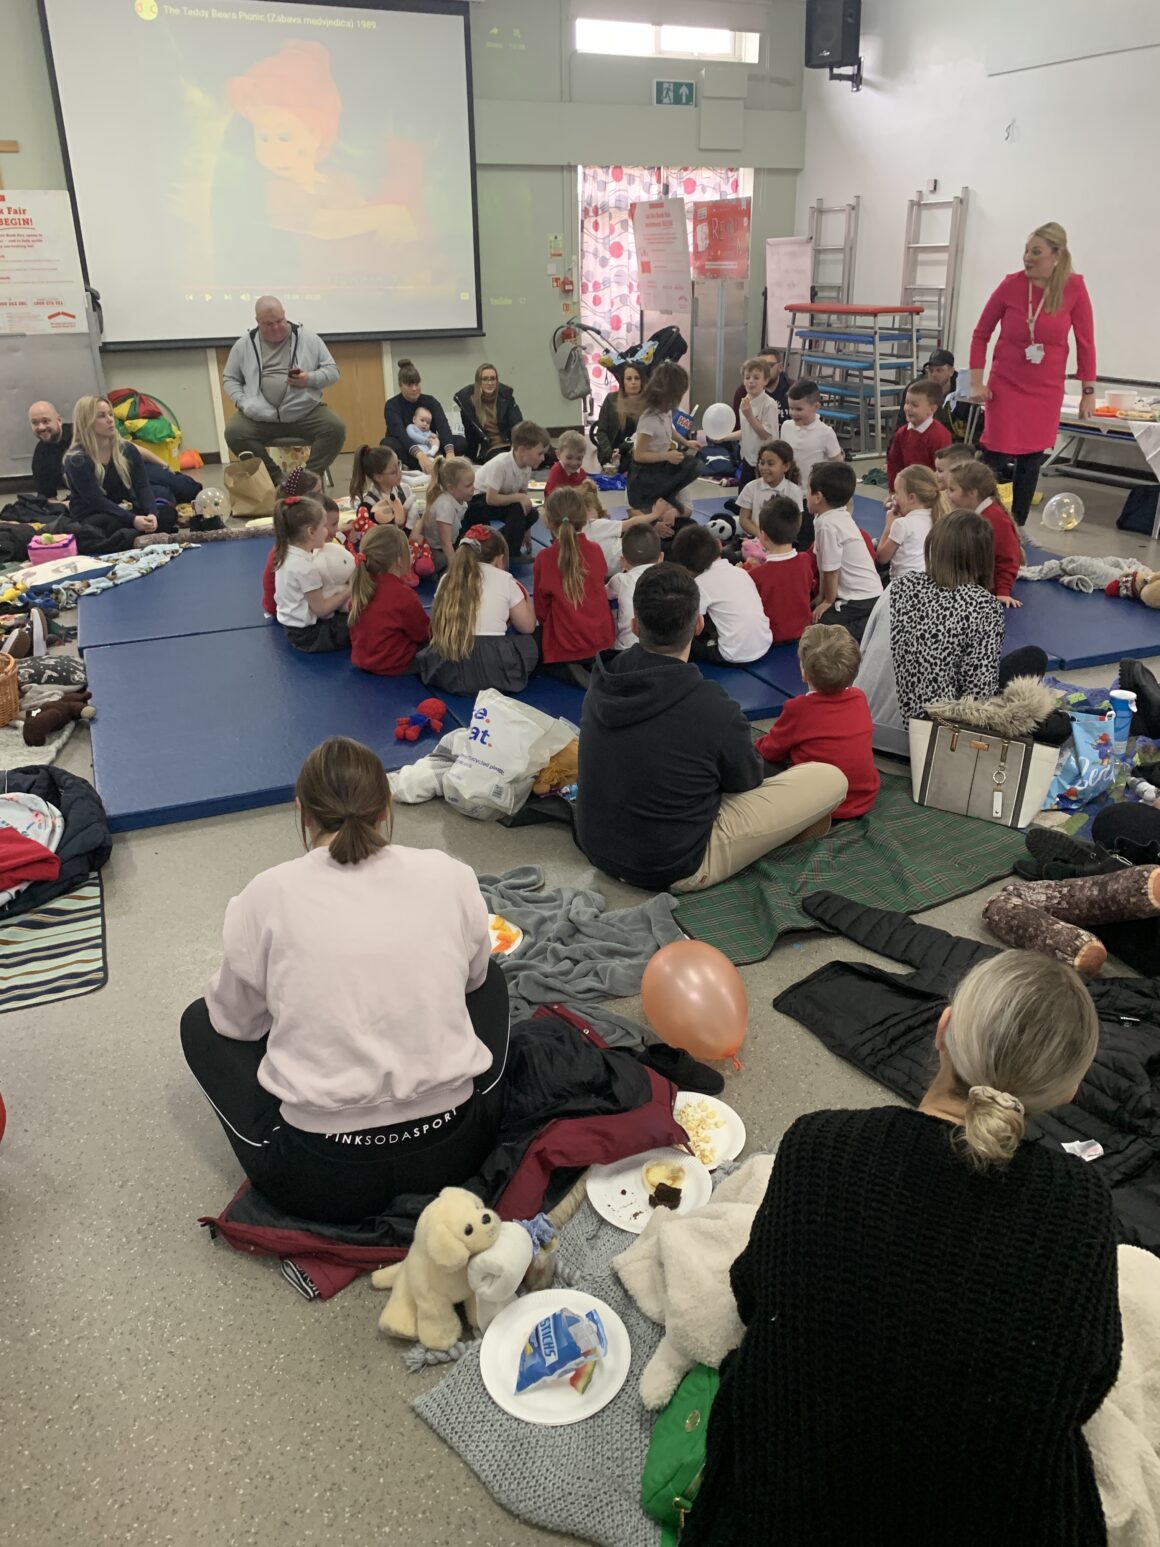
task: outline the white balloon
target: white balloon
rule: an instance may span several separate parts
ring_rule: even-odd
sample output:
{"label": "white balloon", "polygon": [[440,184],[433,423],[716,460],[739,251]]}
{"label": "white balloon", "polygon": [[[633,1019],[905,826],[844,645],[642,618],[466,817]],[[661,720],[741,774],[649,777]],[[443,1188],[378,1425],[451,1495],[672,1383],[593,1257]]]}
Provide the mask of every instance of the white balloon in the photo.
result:
{"label": "white balloon", "polygon": [[705,433],[710,440],[716,440],[734,430],[736,421],[733,409],[729,404],[718,402],[708,407],[703,414],[702,423]]}
{"label": "white balloon", "polygon": [[1044,526],[1054,531],[1071,531],[1077,528],[1084,518],[1085,508],[1081,497],[1069,492],[1061,492],[1048,499],[1042,508],[1041,521]]}

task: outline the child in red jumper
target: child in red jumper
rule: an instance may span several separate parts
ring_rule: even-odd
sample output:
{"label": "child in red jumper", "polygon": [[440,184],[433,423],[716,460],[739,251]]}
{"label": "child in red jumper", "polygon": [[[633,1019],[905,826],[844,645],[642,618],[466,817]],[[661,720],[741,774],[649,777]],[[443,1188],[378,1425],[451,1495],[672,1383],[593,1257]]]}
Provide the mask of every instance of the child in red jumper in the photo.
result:
{"label": "child in red jumper", "polygon": [[560,435],[556,448],[557,460],[549,470],[545,491],[545,498],[550,497],[557,489],[567,487],[578,487],[584,483],[588,476],[583,470],[583,461],[591,444],[580,431],[570,430]]}
{"label": "child in red jumper", "polygon": [[997,484],[992,470],[981,462],[973,461],[953,468],[947,476],[947,494],[952,509],[975,511],[990,523],[994,536],[995,557],[993,591],[1002,605],[1008,608],[1019,608],[1023,604],[1010,593],[1024,558],[1017,530],[1011,516],[998,499]]}
{"label": "child in red jumper", "polygon": [[852,686],[861,662],[860,647],[847,630],[818,624],[810,626],[801,637],[798,653],[802,676],[809,692],[789,700],[771,729],[756,743],[758,752],[766,762],[784,767],[813,762],[828,763],[847,775],[848,797],[831,813],[835,820],[862,816],[871,809],[881,784],[872,753],[873,725],[865,693]]}
{"label": "child in red jumper", "polygon": [[413,672],[418,649],[429,640],[429,619],[417,597],[403,579],[411,570],[411,548],[403,530],[394,524],[372,527],[364,534],[354,576],[349,617],[352,664],[377,675],[401,675]]}
{"label": "child in red jumper", "polygon": [[797,641],[811,624],[811,599],[818,586],[818,570],[813,551],[799,552],[794,547],[804,516],[800,504],[791,497],[776,496],[766,501],[757,514],[764,559],[746,565],[760,596],[769,624],[774,644]]}
{"label": "child in red jumper", "polygon": [[892,491],[897,473],[907,466],[922,465],[934,470],[936,453],[952,443],[952,435],[934,416],[941,406],[942,391],[934,381],[924,378],[911,383],[906,390],[903,408],[906,423],[896,431],[888,450],[887,461],[888,488]]}
{"label": "child in red jumper", "polygon": [[604,584],[606,565],[602,549],[583,535],[588,518],[585,501],[577,489],[561,488],[545,502],[544,519],[554,539],[551,547],[538,551],[534,565],[533,599],[535,614],[542,628],[542,663],[551,675],[561,676],[587,687],[586,670],[598,652],[614,646],[615,630]]}

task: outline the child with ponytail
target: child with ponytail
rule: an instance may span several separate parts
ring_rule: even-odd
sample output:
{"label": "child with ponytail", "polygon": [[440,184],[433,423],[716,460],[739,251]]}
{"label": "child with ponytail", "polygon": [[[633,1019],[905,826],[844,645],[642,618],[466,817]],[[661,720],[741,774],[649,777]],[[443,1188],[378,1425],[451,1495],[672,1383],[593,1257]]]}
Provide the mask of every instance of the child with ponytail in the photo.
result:
{"label": "child with ponytail", "polygon": [[355,569],[349,618],[352,662],[357,668],[380,675],[401,675],[414,672],[417,652],[429,637],[429,622],[423,607],[405,580],[411,570],[411,546],[402,530],[394,524],[371,528],[364,536]]}
{"label": "child with ponytail", "polygon": [[1023,561],[1023,554],[1014,520],[999,500],[996,479],[991,469],[981,462],[971,461],[952,468],[947,475],[947,494],[952,509],[976,512],[990,523],[994,536],[995,561],[992,590],[1002,605],[1008,608],[1019,608],[1023,604],[1010,593]]}
{"label": "child with ponytail", "polygon": [[587,685],[582,672],[568,668],[590,666],[597,652],[614,647],[615,631],[604,584],[607,567],[603,550],[583,534],[589,518],[586,503],[579,489],[560,488],[544,504],[544,519],[553,537],[552,546],[537,553],[534,566],[534,611],[542,627],[543,666],[564,668],[550,673]]}
{"label": "child with ponytail", "polygon": [[[321,476],[304,466],[298,466],[287,471],[279,481],[277,492],[277,499],[287,499],[297,496],[309,496],[319,500],[323,500],[324,488]],[[276,548],[272,547],[263,572],[262,583],[262,606],[264,614],[269,618],[274,618],[276,610],[275,587],[275,568]]]}
{"label": "child with ponytail", "polygon": [[321,653],[346,648],[349,638],[345,610],[352,596],[349,586],[327,588],[315,556],[326,541],[326,513],[318,499],[294,495],[278,501],[274,515],[275,549],[275,614],[293,648],[308,653]]}
{"label": "child with ponytail", "polygon": [[879,565],[889,564],[891,581],[907,571],[926,572],[925,543],[933,524],[941,516],[941,492],[935,472],[923,464],[915,463],[900,469],[896,475],[893,494],[887,506],[885,526],[876,546],[875,555]]}
{"label": "child with ponytail", "polygon": [[466,531],[438,588],[432,609],[430,644],[419,654],[418,669],[424,684],[446,693],[472,695],[488,687],[512,694],[522,690],[538,661],[538,650],[534,637],[535,613],[525,588],[508,573],[508,547],[502,534],[481,523]]}
{"label": "child with ponytail", "polygon": [[434,461],[431,478],[427,488],[425,509],[421,533],[429,545],[437,570],[445,569],[451,562],[455,549],[455,541],[462,527],[463,518],[474,492],[475,466],[465,458],[437,456]]}
{"label": "child with ponytail", "polygon": [[395,525],[408,530],[415,517],[415,499],[407,492],[400,493],[402,469],[397,453],[389,446],[364,444],[357,449],[354,456],[349,492],[356,512],[352,533],[353,540],[360,545],[364,533],[376,525]]}

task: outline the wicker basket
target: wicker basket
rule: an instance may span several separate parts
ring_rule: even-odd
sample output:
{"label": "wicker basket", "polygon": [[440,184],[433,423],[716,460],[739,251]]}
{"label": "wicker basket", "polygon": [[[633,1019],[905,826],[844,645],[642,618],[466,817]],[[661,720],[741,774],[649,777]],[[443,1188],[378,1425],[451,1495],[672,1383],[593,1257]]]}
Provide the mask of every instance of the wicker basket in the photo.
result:
{"label": "wicker basket", "polygon": [[15,659],[9,654],[0,652],[0,726],[9,724],[18,715],[20,708],[20,691],[17,664]]}

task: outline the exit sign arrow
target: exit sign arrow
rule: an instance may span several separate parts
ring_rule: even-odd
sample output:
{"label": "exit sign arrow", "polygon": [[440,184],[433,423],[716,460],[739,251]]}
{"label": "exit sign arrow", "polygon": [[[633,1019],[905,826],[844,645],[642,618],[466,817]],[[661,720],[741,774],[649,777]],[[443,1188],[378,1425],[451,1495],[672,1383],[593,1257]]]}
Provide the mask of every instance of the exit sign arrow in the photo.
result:
{"label": "exit sign arrow", "polygon": [[667,80],[655,79],[654,84],[654,106],[696,107],[696,86],[694,81],[686,80]]}

